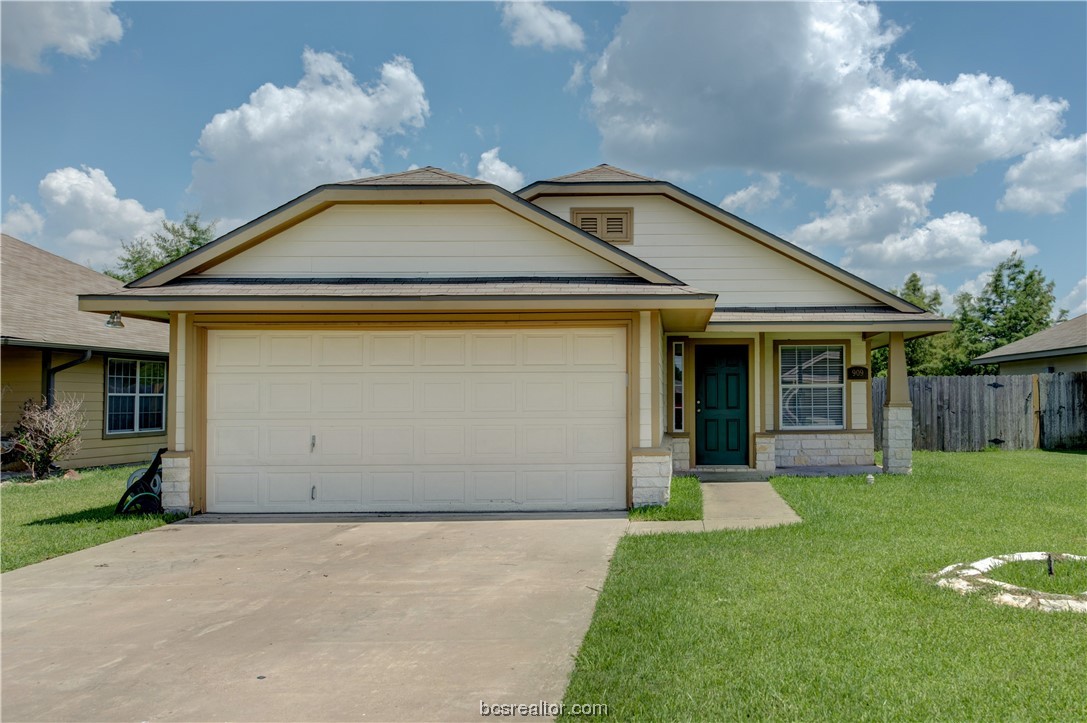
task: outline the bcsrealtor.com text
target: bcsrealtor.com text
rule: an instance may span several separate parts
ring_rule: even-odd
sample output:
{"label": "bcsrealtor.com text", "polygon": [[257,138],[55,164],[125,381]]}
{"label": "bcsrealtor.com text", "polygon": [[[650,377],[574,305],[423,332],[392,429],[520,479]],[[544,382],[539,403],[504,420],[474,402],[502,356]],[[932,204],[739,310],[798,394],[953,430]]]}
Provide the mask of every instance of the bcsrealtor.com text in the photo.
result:
{"label": "bcsrealtor.com text", "polygon": [[554,703],[542,700],[534,703],[513,704],[509,703],[499,704],[491,704],[480,700],[480,716],[485,717],[540,717],[555,718],[563,715],[580,716],[608,716],[608,704],[597,703],[571,704],[568,708],[564,702]]}

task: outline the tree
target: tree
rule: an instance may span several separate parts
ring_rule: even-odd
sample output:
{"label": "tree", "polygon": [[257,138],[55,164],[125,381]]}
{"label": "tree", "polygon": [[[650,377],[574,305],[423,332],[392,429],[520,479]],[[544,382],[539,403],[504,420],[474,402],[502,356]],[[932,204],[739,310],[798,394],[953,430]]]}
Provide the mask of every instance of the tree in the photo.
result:
{"label": "tree", "polygon": [[117,267],[104,271],[109,275],[126,282],[139,278],[180,257],[206,244],[214,238],[213,228],[215,222],[201,223],[199,212],[188,212],[179,224],[163,219],[161,231],[154,232],[149,238],[140,237],[130,242],[122,242],[122,248]]}
{"label": "tree", "polygon": [[[941,365],[942,373],[963,375],[995,373],[995,365],[972,366],[970,360],[991,350],[1046,329],[1052,325],[1055,300],[1054,286],[1036,266],[1028,271],[1022,258],[1014,253],[994,267],[991,277],[978,297],[964,292],[955,297],[956,309],[950,342]],[[1057,316],[1058,322],[1067,316],[1067,310],[1061,310]]]}
{"label": "tree", "polygon": [[[912,376],[937,374],[940,367],[940,342],[938,338],[926,337],[910,340],[905,343],[905,351],[907,366],[907,375]],[[941,296],[937,288],[927,292],[918,273],[910,273],[901,289],[891,289],[893,293],[913,304],[928,311],[938,312],[942,303]],[[885,347],[872,351],[872,370],[874,376],[886,376],[888,352]]]}

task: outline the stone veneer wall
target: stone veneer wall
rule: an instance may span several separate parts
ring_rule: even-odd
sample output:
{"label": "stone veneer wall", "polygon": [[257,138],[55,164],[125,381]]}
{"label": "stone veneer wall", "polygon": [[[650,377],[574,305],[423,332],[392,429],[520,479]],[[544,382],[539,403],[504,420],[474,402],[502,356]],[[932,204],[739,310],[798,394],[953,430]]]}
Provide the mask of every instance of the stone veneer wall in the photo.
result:
{"label": "stone veneer wall", "polygon": [[883,419],[882,435],[883,463],[883,472],[894,474],[912,474],[912,405],[903,405],[901,406],[886,406],[882,408]]}
{"label": "stone veneer wall", "polygon": [[664,447],[660,448],[635,448],[632,452],[633,507],[639,507],[650,505],[666,505],[669,500],[673,464],[671,448]]}
{"label": "stone veneer wall", "polygon": [[772,433],[757,433],[755,436],[755,469],[762,472],[775,472],[777,463],[776,458],[776,445],[777,447],[776,435]]}
{"label": "stone veneer wall", "polygon": [[191,514],[190,477],[190,454],[185,452],[168,452],[162,456],[162,504],[165,512]]}
{"label": "stone veneer wall", "polygon": [[874,441],[872,432],[811,432],[800,433],[777,434],[775,442],[776,467],[806,466],[874,465]]}
{"label": "stone veneer wall", "polygon": [[684,472],[691,469],[690,441],[690,437],[673,437],[665,435],[663,444],[666,448],[670,448],[672,457],[672,468],[674,472]]}

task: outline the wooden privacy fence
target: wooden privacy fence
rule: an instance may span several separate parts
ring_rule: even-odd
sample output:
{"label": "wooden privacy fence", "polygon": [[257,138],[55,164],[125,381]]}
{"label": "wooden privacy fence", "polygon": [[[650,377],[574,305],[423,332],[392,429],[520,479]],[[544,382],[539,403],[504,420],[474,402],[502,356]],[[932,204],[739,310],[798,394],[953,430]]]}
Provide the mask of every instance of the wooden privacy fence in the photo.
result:
{"label": "wooden privacy fence", "polygon": [[[990,446],[1008,449],[1087,447],[1087,371],[1074,373],[954,377],[911,377],[907,379],[913,408],[913,449],[938,451],[978,451]],[[872,381],[873,417],[876,449],[881,449],[882,429],[882,408],[886,398],[886,378],[877,378]]]}

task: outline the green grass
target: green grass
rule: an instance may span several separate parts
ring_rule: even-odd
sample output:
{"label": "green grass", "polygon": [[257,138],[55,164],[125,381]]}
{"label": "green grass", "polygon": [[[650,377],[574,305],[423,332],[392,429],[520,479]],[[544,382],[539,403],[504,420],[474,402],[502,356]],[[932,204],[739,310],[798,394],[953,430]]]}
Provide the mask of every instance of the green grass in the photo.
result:
{"label": "green grass", "polygon": [[611,720],[1087,720],[1087,697],[1083,693],[1087,656],[1087,616],[1026,610],[992,604],[984,594],[963,595],[932,585],[929,576],[948,565],[1018,551],[1047,550],[1084,554],[1087,550],[1083,517],[1087,502],[1087,455],[1031,451],[990,453],[915,453],[913,476],[882,476],[871,486],[861,477],[820,479],[775,478],[774,487],[805,520],[801,524],[762,530],[625,537],[620,541],[566,694],[565,703],[606,703]]}
{"label": "green grass", "polygon": [[629,519],[643,521],[670,521],[701,520],[703,516],[703,508],[702,495],[699,480],[694,476],[672,477],[669,502],[666,506],[646,506],[632,509],[629,514]]}
{"label": "green grass", "polygon": [[115,517],[113,512],[128,477],[138,466],[84,469],[79,480],[56,479],[33,483],[23,482],[5,483],[0,490],[0,571],[4,572],[154,528],[179,518],[171,515],[138,515]]}
{"label": "green grass", "polygon": [[1047,561],[1024,561],[1007,563],[986,573],[986,577],[1033,590],[1070,595],[1077,595],[1087,592],[1087,560],[1064,560],[1054,557],[1054,574],[1049,576]]}

